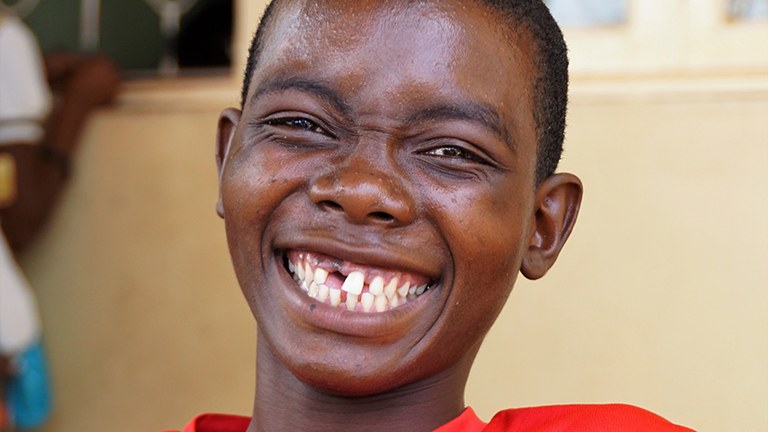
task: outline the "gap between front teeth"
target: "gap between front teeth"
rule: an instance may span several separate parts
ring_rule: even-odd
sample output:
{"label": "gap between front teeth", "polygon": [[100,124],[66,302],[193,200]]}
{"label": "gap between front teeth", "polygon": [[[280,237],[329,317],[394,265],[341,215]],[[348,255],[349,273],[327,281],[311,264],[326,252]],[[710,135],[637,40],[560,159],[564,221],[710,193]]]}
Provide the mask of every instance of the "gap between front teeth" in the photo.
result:
{"label": "gap between front teeth", "polygon": [[327,270],[320,268],[313,269],[308,262],[295,263],[288,260],[288,269],[301,288],[310,297],[335,307],[343,307],[350,311],[375,312],[385,312],[404,304],[421,295],[428,289],[428,285],[412,286],[409,280],[399,284],[399,276],[394,276],[387,284],[382,276],[375,276],[368,285],[368,290],[364,292],[365,284],[365,275],[360,271],[352,271],[345,278],[340,288],[331,288],[326,284],[329,274]]}

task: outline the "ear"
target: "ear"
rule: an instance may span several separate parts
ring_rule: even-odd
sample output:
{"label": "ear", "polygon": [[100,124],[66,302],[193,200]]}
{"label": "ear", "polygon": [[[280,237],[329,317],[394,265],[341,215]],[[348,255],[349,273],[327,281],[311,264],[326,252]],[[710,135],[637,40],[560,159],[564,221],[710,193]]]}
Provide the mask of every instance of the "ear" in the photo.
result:
{"label": "ear", "polygon": [[218,123],[216,142],[216,159],[219,181],[219,194],[216,206],[216,210],[218,215],[223,218],[224,214],[221,192],[221,181],[228,154],[232,146],[237,126],[241,117],[241,111],[234,108],[226,108],[220,115]]}
{"label": "ear", "polygon": [[551,176],[545,180],[538,186],[535,201],[534,225],[529,239],[528,248],[524,256],[521,271],[526,278],[533,280],[540,278],[552,267],[571,232],[576,220],[581,201],[583,189],[581,182],[575,175],[564,173],[559,173]]}

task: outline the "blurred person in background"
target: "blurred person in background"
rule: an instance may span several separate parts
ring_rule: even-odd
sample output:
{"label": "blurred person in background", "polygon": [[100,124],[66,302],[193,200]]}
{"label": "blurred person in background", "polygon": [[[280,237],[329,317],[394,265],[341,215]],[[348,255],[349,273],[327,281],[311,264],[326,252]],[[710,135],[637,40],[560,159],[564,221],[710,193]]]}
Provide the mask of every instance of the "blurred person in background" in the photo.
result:
{"label": "blurred person in background", "polygon": [[119,82],[119,76],[113,62],[104,57],[67,53],[52,54],[43,58],[33,34],[9,8],[0,2],[0,348],[0,431],[41,426],[50,412],[50,396],[46,367],[41,344],[41,325],[33,294],[14,256],[40,232],[56,204],[71,170],[70,161],[77,147],[78,137],[89,114],[95,107],[113,99]]}

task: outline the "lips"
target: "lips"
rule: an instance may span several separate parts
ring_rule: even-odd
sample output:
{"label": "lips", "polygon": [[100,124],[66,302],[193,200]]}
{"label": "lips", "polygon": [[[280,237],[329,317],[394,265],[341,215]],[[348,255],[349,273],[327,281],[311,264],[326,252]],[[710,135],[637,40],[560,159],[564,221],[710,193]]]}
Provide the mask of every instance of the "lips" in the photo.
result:
{"label": "lips", "polygon": [[307,296],[333,307],[342,308],[355,312],[368,313],[383,313],[402,306],[427,292],[433,283],[428,276],[410,272],[358,264],[318,253],[299,250],[290,250],[285,253],[284,266],[297,283],[299,288],[305,292]]}

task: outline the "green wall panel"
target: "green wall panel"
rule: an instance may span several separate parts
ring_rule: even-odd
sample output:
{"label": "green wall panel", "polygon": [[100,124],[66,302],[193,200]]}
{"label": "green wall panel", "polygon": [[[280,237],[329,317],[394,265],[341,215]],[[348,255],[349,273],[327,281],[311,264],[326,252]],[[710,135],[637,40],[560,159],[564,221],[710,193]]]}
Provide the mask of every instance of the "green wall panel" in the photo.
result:
{"label": "green wall panel", "polygon": [[[129,73],[152,73],[157,67],[164,51],[165,42],[160,30],[159,16],[142,0],[101,0],[101,26],[99,50],[111,56],[123,70]],[[25,20],[38,37],[42,49],[46,52],[57,50],[79,50],[80,18],[80,0],[40,0],[39,5]],[[191,16],[208,2],[216,0],[200,0],[186,17]]]}
{"label": "green wall panel", "polygon": [[79,14],[80,0],[41,0],[38,6],[26,20],[30,28],[35,32],[44,51],[64,49],[72,50],[78,48],[79,40]]}

